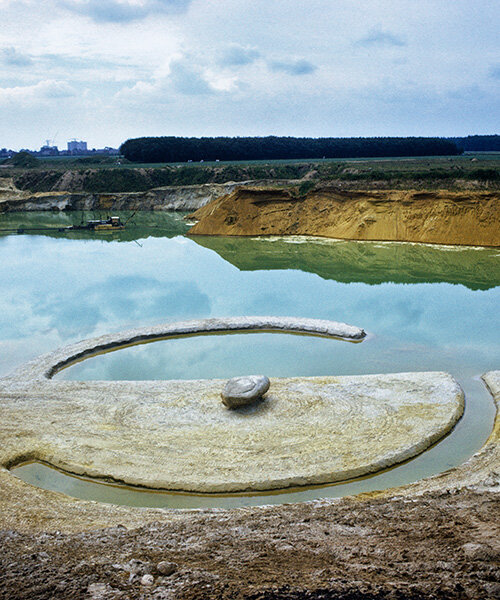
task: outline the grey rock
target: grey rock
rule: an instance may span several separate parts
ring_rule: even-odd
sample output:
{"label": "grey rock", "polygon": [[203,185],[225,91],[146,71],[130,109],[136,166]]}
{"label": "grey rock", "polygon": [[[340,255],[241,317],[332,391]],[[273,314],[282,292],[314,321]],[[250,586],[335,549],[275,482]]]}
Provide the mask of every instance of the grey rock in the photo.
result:
{"label": "grey rock", "polygon": [[121,595],[119,591],[112,587],[107,583],[95,583],[88,586],[87,591],[90,596],[90,600],[111,600],[114,598],[119,598]]}
{"label": "grey rock", "polygon": [[157,566],[157,570],[161,575],[168,576],[172,574],[176,571],[177,567],[177,564],[172,562],[165,561],[161,561]]}
{"label": "grey rock", "polygon": [[483,584],[483,588],[484,588],[488,595],[488,597],[495,598],[500,597],[500,583],[494,582],[488,582]]}
{"label": "grey rock", "polygon": [[478,543],[467,543],[462,546],[462,549],[467,557],[472,560],[492,560],[495,555],[494,551],[488,546],[484,544]]}
{"label": "grey rock", "polygon": [[260,399],[268,390],[270,386],[270,382],[267,376],[259,375],[251,375],[253,376],[235,377],[227,382],[221,395],[224,405],[229,408],[236,408],[249,405]]}
{"label": "grey rock", "polygon": [[137,559],[130,559],[128,563],[123,566],[127,571],[135,575],[139,574],[141,575],[148,571],[148,563],[144,561]]}
{"label": "grey rock", "polygon": [[145,586],[149,586],[153,585],[154,581],[154,577],[150,574],[146,574],[142,576],[141,581],[141,585]]}
{"label": "grey rock", "polygon": [[45,562],[49,560],[50,560],[50,556],[47,552],[43,551],[39,552],[38,552],[32,555],[32,558]]}

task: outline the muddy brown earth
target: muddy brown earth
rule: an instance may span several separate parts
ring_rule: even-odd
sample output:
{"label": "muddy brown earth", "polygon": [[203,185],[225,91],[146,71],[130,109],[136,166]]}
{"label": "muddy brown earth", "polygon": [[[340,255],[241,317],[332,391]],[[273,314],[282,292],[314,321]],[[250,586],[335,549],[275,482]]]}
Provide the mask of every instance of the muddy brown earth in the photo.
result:
{"label": "muddy brown earth", "polygon": [[[0,534],[0,598],[5,599],[187,599],[300,599],[458,599],[492,599],[500,597],[500,497],[498,493],[464,489],[454,492],[430,492],[418,497],[370,498],[364,500],[349,498],[322,504],[298,504],[285,507],[268,507],[223,511],[193,512],[175,523],[154,523],[130,531],[123,526],[71,534],[57,532],[30,534],[4,530]],[[175,562],[175,572],[166,576],[158,573],[157,565],[162,561]]]}

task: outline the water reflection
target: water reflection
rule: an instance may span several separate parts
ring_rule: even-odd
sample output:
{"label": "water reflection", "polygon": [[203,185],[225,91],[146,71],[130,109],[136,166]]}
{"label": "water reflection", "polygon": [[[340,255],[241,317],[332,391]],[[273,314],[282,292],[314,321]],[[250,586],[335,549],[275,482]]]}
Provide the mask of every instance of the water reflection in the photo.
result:
{"label": "water reflection", "polygon": [[64,369],[56,375],[56,379],[75,380],[149,380],[229,378],[263,372],[270,377],[280,377],[334,375],[345,368],[345,364],[353,361],[362,344],[354,344],[318,336],[286,333],[256,332],[234,333],[227,333],[179,337],[143,344],[134,345],[93,356]]}
{"label": "water reflection", "polygon": [[[316,274],[323,278],[343,282],[361,282],[374,285],[386,282],[403,283],[433,283],[444,282],[463,285],[473,290],[486,289],[500,285],[500,249],[495,249],[449,246],[445,247],[416,244],[341,241],[318,238],[242,238],[207,236],[192,236],[192,240],[200,246],[214,251],[222,258],[242,271],[295,269]],[[34,212],[0,214],[0,236],[11,234],[22,227],[27,235],[40,235],[48,237],[87,240],[98,240],[104,242],[138,242],[153,237],[171,238],[187,233],[189,226],[185,219],[187,213],[178,212],[146,211],[134,213],[130,211],[115,211],[127,225],[124,231],[94,233],[85,231],[61,232],[58,228],[81,224],[88,220],[108,216],[104,211],[88,212]]]}
{"label": "water reflection", "polygon": [[215,252],[242,271],[285,269],[295,269],[316,274],[323,278],[343,282],[362,282],[373,285],[385,282],[406,283],[431,283],[444,282],[464,285],[471,289],[487,289],[500,285],[500,251],[496,249],[480,249],[465,247],[440,247],[415,244],[337,241],[302,238],[240,238],[201,236],[192,236],[196,243]]}
{"label": "water reflection", "polygon": [[147,315],[148,319],[161,321],[165,314],[177,319],[202,315],[210,311],[210,298],[200,290],[194,281],[169,280],[168,285],[158,278],[136,274],[127,275],[120,274],[108,276],[105,280],[92,283],[82,288],[78,286],[73,291],[65,290],[63,294],[49,294],[34,307],[34,313],[47,320],[49,326],[59,330],[62,337],[66,339],[79,333],[83,337],[87,331],[93,331],[100,322],[106,320],[120,319],[125,314],[129,319],[139,321],[143,315]]}
{"label": "water reflection", "polygon": [[187,213],[178,212],[144,211],[140,212],[124,211],[113,211],[112,215],[118,215],[126,225],[125,230],[117,231],[104,231],[98,232],[80,231],[61,232],[61,228],[83,224],[92,219],[106,218],[109,214],[105,211],[73,211],[63,212],[35,211],[34,212],[6,213],[0,215],[0,235],[17,235],[17,231],[21,229],[24,235],[40,235],[57,238],[79,239],[83,240],[98,239],[105,242],[126,242],[144,239],[151,237],[172,237],[183,234],[190,228],[184,218]]}

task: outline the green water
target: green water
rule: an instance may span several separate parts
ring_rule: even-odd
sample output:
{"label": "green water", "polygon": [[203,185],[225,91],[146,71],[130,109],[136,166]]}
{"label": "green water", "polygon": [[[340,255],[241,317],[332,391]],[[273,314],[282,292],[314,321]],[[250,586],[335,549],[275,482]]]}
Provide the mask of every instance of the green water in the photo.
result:
{"label": "green water", "polygon": [[[361,345],[319,338],[278,334],[241,334],[193,337],[159,342],[128,348],[84,361],[61,372],[57,378],[86,379],[155,379],[225,377],[258,372],[272,376],[331,375],[438,370],[451,372],[466,392],[466,413],[451,435],[416,460],[365,481],[278,495],[222,498],[156,494],[149,500],[139,491],[139,499],[116,500],[104,486],[69,478],[67,493],[78,495],[105,493],[106,501],[175,506],[235,505],[289,501],[361,491],[360,486],[385,487],[417,479],[461,463],[482,445],[491,428],[495,408],[478,377],[484,371],[500,368],[500,250],[428,246],[409,244],[298,239],[192,238],[184,236],[187,226],[181,214],[142,213],[134,217],[125,231],[108,234],[41,232],[23,235],[0,233],[0,274],[2,285],[0,300],[0,376],[33,357],[88,337],[161,322],[232,315],[290,315],[343,321],[365,328],[371,335]],[[0,229],[43,226],[54,227],[80,222],[81,214],[22,213],[0,216]],[[88,492],[94,484],[107,492]],[[86,492],[70,487],[82,484]]]}

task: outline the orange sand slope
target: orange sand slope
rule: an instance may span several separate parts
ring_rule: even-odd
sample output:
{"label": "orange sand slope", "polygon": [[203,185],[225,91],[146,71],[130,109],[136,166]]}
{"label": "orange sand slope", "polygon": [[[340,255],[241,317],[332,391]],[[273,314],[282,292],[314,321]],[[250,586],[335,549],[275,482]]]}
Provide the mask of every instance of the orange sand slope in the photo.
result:
{"label": "orange sand slope", "polygon": [[245,188],[237,188],[233,193],[214,200],[191,215],[198,221],[189,231],[189,235],[235,235],[246,236],[269,235],[306,235],[358,240],[402,241],[459,245],[500,246],[500,193],[484,191],[451,192],[443,190],[435,191],[403,191],[399,190],[369,191],[345,191],[323,188],[314,190],[302,198],[294,195],[293,190],[266,188]]}

